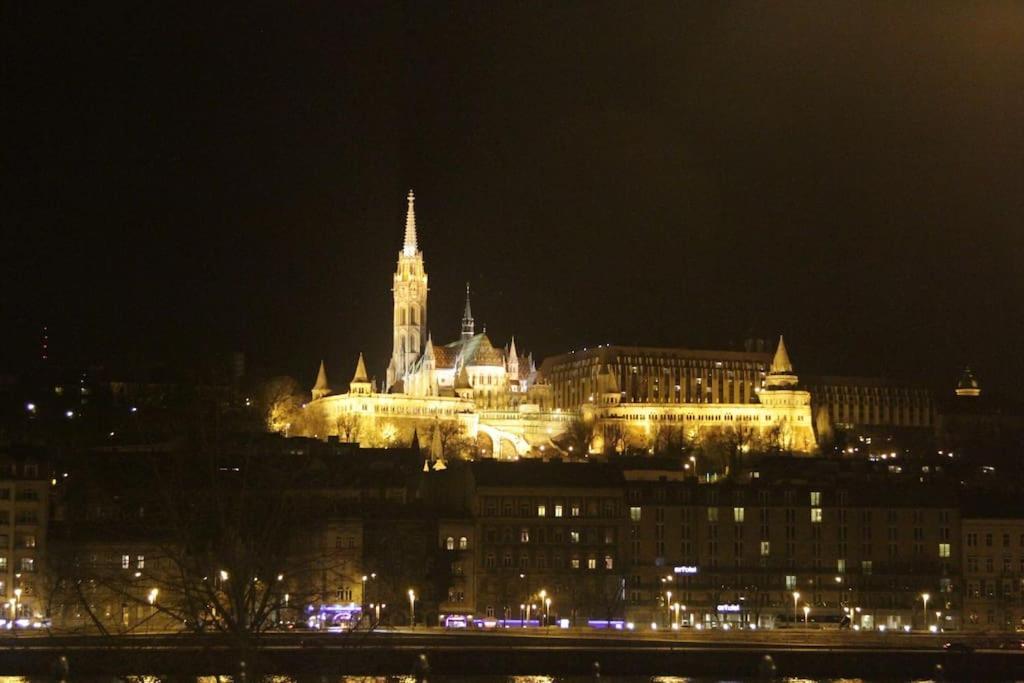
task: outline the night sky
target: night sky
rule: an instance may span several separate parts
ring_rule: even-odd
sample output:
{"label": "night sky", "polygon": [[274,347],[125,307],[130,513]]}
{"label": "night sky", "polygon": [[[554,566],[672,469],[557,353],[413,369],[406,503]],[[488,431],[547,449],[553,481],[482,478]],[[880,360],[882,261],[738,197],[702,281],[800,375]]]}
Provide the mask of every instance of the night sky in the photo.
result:
{"label": "night sky", "polygon": [[401,242],[407,189],[415,188],[420,239],[430,277],[430,326],[436,341],[457,338],[465,280],[472,282],[474,313],[498,344],[515,333],[520,350],[542,356],[599,343],[725,347],[783,331],[798,371],[903,375],[950,387],[964,362],[977,366],[984,386],[1016,390],[1024,367],[1024,4],[1018,3],[426,3],[298,3],[261,8],[99,3],[7,6],[2,24],[4,167],[0,261],[4,280],[1,369],[17,370],[34,357],[42,324],[50,328],[52,359],[66,363],[108,362],[128,354],[175,359],[244,349],[252,365],[310,383],[323,356],[336,386],[348,381],[360,349],[380,378],[390,353],[391,279]]}

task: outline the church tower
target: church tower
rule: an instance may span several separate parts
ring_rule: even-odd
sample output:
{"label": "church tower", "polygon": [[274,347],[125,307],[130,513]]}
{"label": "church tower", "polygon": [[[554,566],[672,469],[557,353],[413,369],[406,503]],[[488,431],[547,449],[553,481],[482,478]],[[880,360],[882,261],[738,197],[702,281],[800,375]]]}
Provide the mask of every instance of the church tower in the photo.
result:
{"label": "church tower", "polygon": [[393,352],[387,371],[387,390],[391,388],[402,379],[419,356],[424,346],[426,333],[428,278],[425,272],[422,252],[418,249],[416,229],[413,191],[409,190],[403,249],[399,254],[393,285]]}

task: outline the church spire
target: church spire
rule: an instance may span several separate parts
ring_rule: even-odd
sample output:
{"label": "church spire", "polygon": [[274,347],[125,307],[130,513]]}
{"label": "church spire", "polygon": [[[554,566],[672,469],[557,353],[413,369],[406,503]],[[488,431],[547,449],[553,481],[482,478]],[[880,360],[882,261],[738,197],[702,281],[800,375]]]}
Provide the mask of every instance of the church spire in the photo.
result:
{"label": "church spire", "polygon": [[470,287],[468,281],[466,284],[466,298],[463,319],[462,317],[461,338],[465,340],[473,337],[475,333],[475,329],[474,322],[471,310],[470,299]]}
{"label": "church spire", "polygon": [[358,382],[362,383],[369,382],[368,375],[366,370],[364,358],[362,353],[360,352],[355,373],[351,382]]}
{"label": "church spire", "polygon": [[418,250],[416,230],[414,201],[415,197],[412,189],[410,189],[407,198],[407,209],[403,253],[407,256],[414,256]]}

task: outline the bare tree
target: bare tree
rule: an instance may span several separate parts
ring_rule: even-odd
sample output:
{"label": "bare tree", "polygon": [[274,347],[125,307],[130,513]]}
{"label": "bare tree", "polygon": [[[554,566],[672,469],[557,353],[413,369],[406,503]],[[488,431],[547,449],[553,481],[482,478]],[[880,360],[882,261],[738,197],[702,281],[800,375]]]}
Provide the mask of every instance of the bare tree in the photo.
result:
{"label": "bare tree", "polygon": [[290,428],[298,421],[302,405],[302,392],[296,380],[285,375],[268,380],[261,388],[259,392],[259,403],[264,415],[265,425],[270,432],[288,434]]}

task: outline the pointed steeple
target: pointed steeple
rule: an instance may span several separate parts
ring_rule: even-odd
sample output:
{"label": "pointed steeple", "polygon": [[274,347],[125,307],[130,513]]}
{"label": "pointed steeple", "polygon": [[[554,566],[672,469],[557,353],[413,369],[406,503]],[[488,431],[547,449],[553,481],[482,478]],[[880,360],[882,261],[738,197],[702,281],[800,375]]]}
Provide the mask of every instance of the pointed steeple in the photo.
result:
{"label": "pointed steeple", "polygon": [[432,341],[432,335],[428,332],[427,342],[426,343],[423,354],[423,360],[433,363],[435,359],[434,347]]}
{"label": "pointed steeple", "polygon": [[368,374],[366,370],[364,358],[362,353],[360,353],[357,364],[357,368],[353,377],[352,382],[369,382]]}
{"label": "pointed steeple", "polygon": [[780,336],[776,351],[764,383],[764,388],[768,390],[795,388],[798,384],[798,378],[795,373],[786,348],[783,336]]}
{"label": "pointed steeple", "polygon": [[779,342],[770,369],[773,374],[793,374],[793,367],[788,354],[784,341],[784,337],[780,334]]}
{"label": "pointed steeple", "polygon": [[471,310],[470,299],[470,287],[468,281],[466,284],[466,298],[463,319],[462,317],[461,336],[462,339],[468,339],[474,336],[475,332],[474,322]]}
{"label": "pointed steeple", "polygon": [[410,189],[407,198],[407,210],[405,230],[403,250],[404,255],[409,256],[414,256],[418,250],[416,228],[414,203],[415,197],[412,189]]}
{"label": "pointed steeple", "polygon": [[420,453],[420,447],[418,433],[415,426],[411,438],[410,449],[414,454],[419,455]]}
{"label": "pointed steeple", "polygon": [[323,360],[322,360],[320,364],[315,384],[312,390],[312,395],[314,401],[330,394],[331,390],[329,385]]}
{"label": "pointed steeple", "polygon": [[360,353],[355,373],[350,383],[350,394],[360,394],[367,395],[373,393],[374,388],[366,370],[365,362],[362,353]]}
{"label": "pointed steeple", "polygon": [[512,379],[518,379],[519,375],[519,360],[515,344],[514,336],[513,336],[510,343],[506,363],[507,372],[514,377]]}

